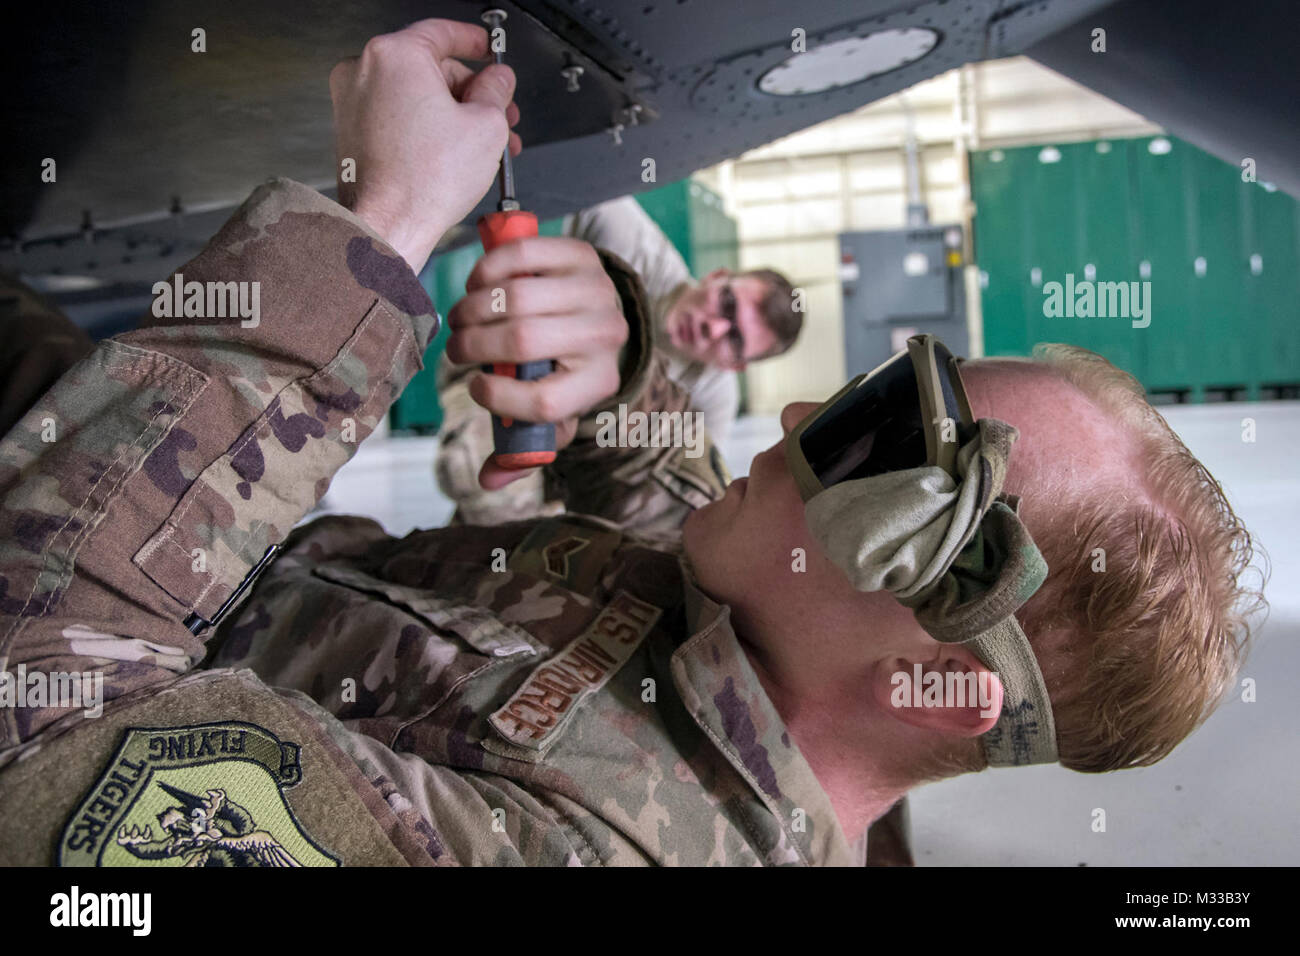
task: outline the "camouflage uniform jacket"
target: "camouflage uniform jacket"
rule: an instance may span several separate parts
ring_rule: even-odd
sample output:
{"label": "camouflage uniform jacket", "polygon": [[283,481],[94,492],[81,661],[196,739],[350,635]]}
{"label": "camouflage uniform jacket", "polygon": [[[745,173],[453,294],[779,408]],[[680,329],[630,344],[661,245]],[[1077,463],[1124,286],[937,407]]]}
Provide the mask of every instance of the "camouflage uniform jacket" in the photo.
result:
{"label": "camouflage uniform jacket", "polygon": [[[357,218],[305,187],[280,179],[260,188],[182,274],[187,282],[261,282],[260,322],[195,317],[157,321],[105,343],[61,379],[0,443],[0,669],[9,674],[103,673],[102,716],[35,699],[0,710],[0,863],[345,864],[856,864],[826,796],[763,690],[722,608],[690,584],[670,535],[689,511],[722,493],[717,456],[687,459],[682,448],[600,448],[590,419],[554,467],[574,506],[596,515],[418,532],[396,541],[364,518],[325,518],[290,533],[417,369],[438,317],[410,269]],[[645,409],[685,408],[685,400],[644,350],[646,316],[633,282],[623,299],[633,337],[619,401]],[[214,620],[277,542],[284,550],[221,623],[196,635],[182,622]]]}

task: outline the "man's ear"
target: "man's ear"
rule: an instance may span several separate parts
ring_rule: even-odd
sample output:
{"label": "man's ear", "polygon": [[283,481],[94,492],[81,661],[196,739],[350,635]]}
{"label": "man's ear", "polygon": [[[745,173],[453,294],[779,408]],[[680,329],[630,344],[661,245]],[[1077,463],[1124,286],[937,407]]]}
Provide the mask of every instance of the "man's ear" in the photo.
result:
{"label": "man's ear", "polygon": [[731,274],[729,269],[722,266],[711,271],[704,277],[704,281],[707,281],[728,276]]}
{"label": "man's ear", "polygon": [[871,694],[878,707],[902,723],[943,734],[971,737],[982,735],[996,724],[1002,708],[1003,690],[998,676],[968,651],[956,645],[940,645],[937,653],[929,659],[901,657],[879,661],[871,673]]}

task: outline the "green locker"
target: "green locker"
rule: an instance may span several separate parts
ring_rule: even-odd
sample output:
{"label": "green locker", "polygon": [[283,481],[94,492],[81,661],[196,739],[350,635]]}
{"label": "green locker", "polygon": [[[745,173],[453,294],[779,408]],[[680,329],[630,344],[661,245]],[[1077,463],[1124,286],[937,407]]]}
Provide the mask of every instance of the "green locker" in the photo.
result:
{"label": "green locker", "polygon": [[1184,389],[1196,380],[1200,352],[1194,322],[1193,288],[1189,280],[1195,257],[1193,236],[1196,213],[1194,202],[1195,178],[1190,147],[1171,139],[1169,152],[1152,151],[1149,138],[1127,143],[1136,212],[1134,247],[1141,280],[1150,282],[1151,325],[1143,330],[1148,340],[1146,367],[1141,379],[1148,390]]}
{"label": "green locker", "polygon": [[974,234],[975,255],[981,269],[985,353],[991,356],[1023,354],[1023,344],[1033,340],[1036,330],[1030,326],[1034,316],[1041,313],[1041,294],[1031,281],[1032,255],[1028,245],[1033,226],[1025,189],[1020,187],[1029,161],[1024,151],[994,150],[970,154],[973,193],[978,213],[977,228]]}
{"label": "green locker", "polygon": [[[1045,341],[1081,341],[1094,320],[1045,315],[1046,295],[1050,283],[1059,283],[1064,289],[1068,284],[1068,275],[1074,274],[1081,279],[1080,242],[1081,217],[1065,212],[1074,208],[1078,170],[1076,159],[1063,149],[1061,159],[1056,162],[1044,162],[1031,150],[1021,172],[1022,186],[1022,221],[1027,216],[1034,216],[1037,224],[1028,230],[1027,247],[1032,258],[1020,271],[1022,275],[1029,273],[1033,296],[1026,304],[1030,344]],[[1044,204],[1044,197],[1053,197]]]}
{"label": "green locker", "polygon": [[1055,147],[1056,161],[1043,162],[1041,147],[979,153],[971,157],[976,208],[976,256],[981,269],[988,277],[983,293],[986,355],[1023,355],[1038,342],[1063,341],[1101,351],[1123,368],[1138,373],[1143,361],[1142,345],[1129,334],[1129,322],[1123,319],[1046,314],[1049,283],[1059,283],[1063,297],[1069,280],[1120,281],[1135,278],[1129,235],[1130,199],[1123,145],[1086,143]]}
{"label": "green locker", "polygon": [[[1074,341],[1107,357],[1116,365],[1141,379],[1146,369],[1146,331],[1133,328],[1136,303],[1131,295],[1135,281],[1142,290],[1137,259],[1133,247],[1133,195],[1125,150],[1108,141],[1062,146],[1063,161],[1077,163],[1073,204],[1078,211],[1078,244],[1073,273],[1077,279],[1099,283],[1123,283],[1131,293],[1127,304],[1118,294],[1113,302],[1107,296],[1105,317],[1101,315],[1102,303],[1099,294],[1095,317],[1074,319]],[[1118,316],[1109,314],[1114,305],[1128,305],[1127,314]]]}
{"label": "green locker", "polygon": [[[1300,204],[1284,193],[1257,188],[1248,190],[1250,216],[1249,247],[1245,250],[1247,265],[1245,312],[1242,332],[1260,369],[1260,383],[1267,386],[1295,382],[1300,364],[1300,338],[1297,334],[1300,319],[1293,304],[1300,303]],[[1293,303],[1291,311],[1274,308],[1274,303]]]}
{"label": "green locker", "polygon": [[[990,355],[1026,354],[1039,341],[1064,341],[1090,348],[1135,374],[1149,391],[1177,391],[1200,401],[1210,391],[1257,397],[1261,387],[1300,383],[1300,205],[1293,198],[1241,179],[1241,170],[1170,136],[1121,141],[981,151],[970,156],[977,263],[988,278],[982,287],[986,351]],[[1119,317],[1045,317],[1041,282],[1062,281],[1068,273],[1077,281],[1149,283],[1149,326],[1134,328],[1135,312]]]}
{"label": "green locker", "polygon": [[[1031,231],[1030,246],[1036,256],[1033,265],[1042,271],[1030,344],[1042,341],[1068,342],[1105,354],[1118,366],[1134,373],[1140,373],[1142,353],[1128,317],[1101,316],[1102,303],[1094,297],[1091,315],[1077,315],[1081,303],[1068,292],[1084,283],[1125,282],[1138,278],[1131,262],[1127,221],[1130,202],[1124,158],[1112,148],[1099,151],[1097,142],[1052,147],[1059,159],[1045,163],[1043,150],[1034,155],[1025,174],[1028,187],[1020,202],[1029,204],[1039,221]],[[1048,283],[1059,282],[1066,315],[1046,315]]]}
{"label": "green locker", "polygon": [[1252,335],[1245,312],[1247,265],[1243,250],[1243,208],[1248,189],[1259,189],[1255,184],[1242,184],[1239,169],[1195,149],[1192,159],[1196,188],[1192,194],[1195,216],[1192,238],[1195,253],[1191,264],[1192,308],[1193,329],[1196,336],[1196,356],[1200,359],[1198,373],[1193,378],[1193,392],[1199,395],[1203,389],[1233,388],[1245,385],[1258,373],[1247,364],[1246,339]]}

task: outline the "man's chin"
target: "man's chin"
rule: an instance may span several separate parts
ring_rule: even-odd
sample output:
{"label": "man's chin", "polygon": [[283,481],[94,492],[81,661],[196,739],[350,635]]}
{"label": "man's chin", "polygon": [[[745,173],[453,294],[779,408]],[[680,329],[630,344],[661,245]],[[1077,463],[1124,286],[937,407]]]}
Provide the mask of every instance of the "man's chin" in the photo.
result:
{"label": "man's chin", "polygon": [[695,353],[684,348],[679,347],[670,342],[664,342],[660,348],[670,356],[688,364],[702,360]]}
{"label": "man's chin", "polygon": [[710,549],[717,543],[719,529],[713,517],[720,507],[721,498],[693,511],[686,517],[682,525],[681,534],[682,551],[692,565],[698,567],[700,562],[708,562]]}

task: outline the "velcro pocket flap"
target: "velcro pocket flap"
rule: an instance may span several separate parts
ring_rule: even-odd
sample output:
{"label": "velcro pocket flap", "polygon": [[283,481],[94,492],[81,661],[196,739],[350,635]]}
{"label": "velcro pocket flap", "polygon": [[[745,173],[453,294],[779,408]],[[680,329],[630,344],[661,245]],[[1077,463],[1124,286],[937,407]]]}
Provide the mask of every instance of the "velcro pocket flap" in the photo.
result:
{"label": "velcro pocket flap", "polygon": [[132,559],[160,587],[204,620],[211,621],[271,546],[282,541],[296,523],[317,501],[333,474],[352,457],[358,445],[383,417],[392,398],[394,369],[405,350],[414,349],[411,332],[378,300],[331,362],[310,376],[288,382],[227,452],[202,471],[165,522]]}

